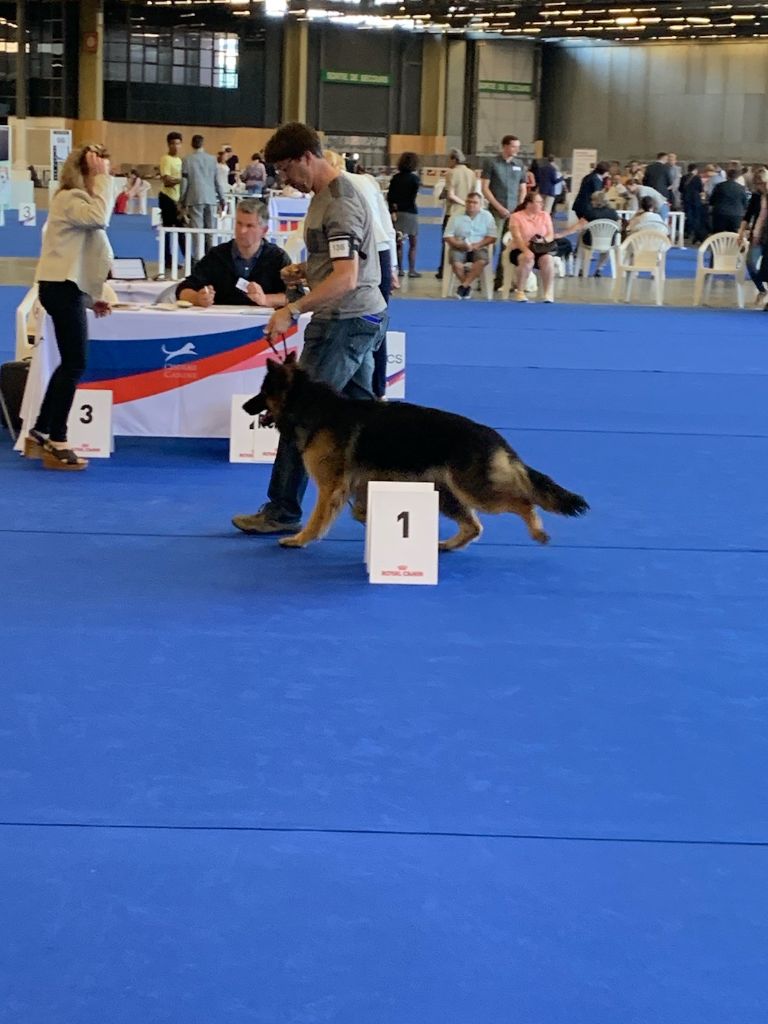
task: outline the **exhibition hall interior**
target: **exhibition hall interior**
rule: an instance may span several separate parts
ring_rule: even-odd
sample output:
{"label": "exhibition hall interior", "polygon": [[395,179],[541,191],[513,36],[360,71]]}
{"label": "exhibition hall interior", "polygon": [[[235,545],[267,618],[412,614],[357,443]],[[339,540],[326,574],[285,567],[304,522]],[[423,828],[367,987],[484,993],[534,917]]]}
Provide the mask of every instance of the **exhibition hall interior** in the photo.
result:
{"label": "exhibition hall interior", "polygon": [[0,533],[4,682],[0,707],[0,870],[4,883],[0,1024],[716,1024],[763,1020],[768,957],[765,663],[768,651],[761,607],[768,585],[766,381],[768,374],[768,3],[654,0],[640,6],[584,0],[0,0]]}

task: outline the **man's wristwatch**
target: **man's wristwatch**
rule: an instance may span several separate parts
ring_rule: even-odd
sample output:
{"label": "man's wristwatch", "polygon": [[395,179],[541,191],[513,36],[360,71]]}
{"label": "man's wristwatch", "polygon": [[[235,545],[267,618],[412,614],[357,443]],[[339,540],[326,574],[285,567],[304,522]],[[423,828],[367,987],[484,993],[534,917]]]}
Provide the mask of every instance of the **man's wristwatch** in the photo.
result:
{"label": "man's wristwatch", "polygon": [[288,303],[285,308],[287,309],[293,322],[298,322],[301,315],[301,311],[296,303]]}

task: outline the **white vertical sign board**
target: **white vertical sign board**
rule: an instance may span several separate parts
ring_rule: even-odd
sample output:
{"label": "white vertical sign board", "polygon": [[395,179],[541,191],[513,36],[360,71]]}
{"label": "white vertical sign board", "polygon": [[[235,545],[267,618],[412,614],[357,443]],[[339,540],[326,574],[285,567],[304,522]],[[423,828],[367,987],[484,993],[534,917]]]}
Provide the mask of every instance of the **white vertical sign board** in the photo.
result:
{"label": "white vertical sign board", "polygon": [[373,481],[368,484],[366,539],[366,561],[370,583],[433,585],[438,583],[438,528],[439,494],[432,483]]}
{"label": "white vertical sign board", "polygon": [[19,223],[24,226],[36,226],[36,205],[33,203],[21,203],[18,210]]}
{"label": "white vertical sign board", "polygon": [[253,395],[233,395],[231,405],[229,461],[235,463],[268,464],[273,463],[276,455],[279,435],[276,426],[260,427],[258,416],[248,415],[241,406]]}
{"label": "white vertical sign board", "polygon": [[161,226],[162,222],[162,216],[159,207],[153,207],[150,209],[151,221],[151,227],[157,227]]}
{"label": "white vertical sign board", "polygon": [[58,182],[60,166],[64,163],[72,149],[72,134],[71,130],[59,129],[52,129],[50,133],[50,147],[51,155],[50,159],[51,173],[51,182]]}
{"label": "white vertical sign board", "polygon": [[109,458],[113,449],[112,411],[113,403],[113,394],[111,390],[78,389],[68,420],[68,439],[70,448],[79,455],[88,458]]}
{"label": "white vertical sign board", "polygon": [[404,332],[396,332],[388,331],[386,336],[387,354],[387,377],[386,398],[391,399],[405,399],[406,336]]}
{"label": "white vertical sign board", "polygon": [[581,148],[572,150],[571,173],[571,190],[574,194],[578,192],[582,180],[590,171],[598,161],[598,153],[596,149],[591,149]]}

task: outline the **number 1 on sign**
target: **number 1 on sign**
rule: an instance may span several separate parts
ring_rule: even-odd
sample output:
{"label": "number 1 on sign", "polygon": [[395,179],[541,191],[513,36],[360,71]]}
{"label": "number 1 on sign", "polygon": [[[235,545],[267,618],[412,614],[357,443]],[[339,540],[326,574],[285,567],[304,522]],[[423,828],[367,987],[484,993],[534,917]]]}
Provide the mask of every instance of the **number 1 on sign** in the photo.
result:
{"label": "number 1 on sign", "polygon": [[403,539],[409,539],[409,513],[407,510],[401,512],[397,517],[397,522],[402,522],[402,535]]}

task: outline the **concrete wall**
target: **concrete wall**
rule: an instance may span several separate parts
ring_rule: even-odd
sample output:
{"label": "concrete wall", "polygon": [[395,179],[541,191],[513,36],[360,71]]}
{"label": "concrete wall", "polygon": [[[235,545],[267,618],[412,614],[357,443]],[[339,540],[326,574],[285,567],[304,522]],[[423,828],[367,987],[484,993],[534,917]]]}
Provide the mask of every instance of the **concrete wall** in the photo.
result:
{"label": "concrete wall", "polygon": [[531,96],[477,94],[476,121],[476,148],[478,153],[493,153],[498,150],[500,139],[507,134],[513,134],[519,137],[525,150],[531,148],[535,135],[536,107],[535,90],[535,44],[527,41],[482,41],[477,44],[478,80],[531,83]]}
{"label": "concrete wall", "polygon": [[602,158],[625,160],[653,156],[660,150],[675,151],[682,160],[741,159],[749,162],[768,159],[768,47],[765,42],[731,41],[712,43],[604,44],[578,45],[548,44],[544,45],[540,128],[546,150],[567,157],[575,147],[596,147]]}

